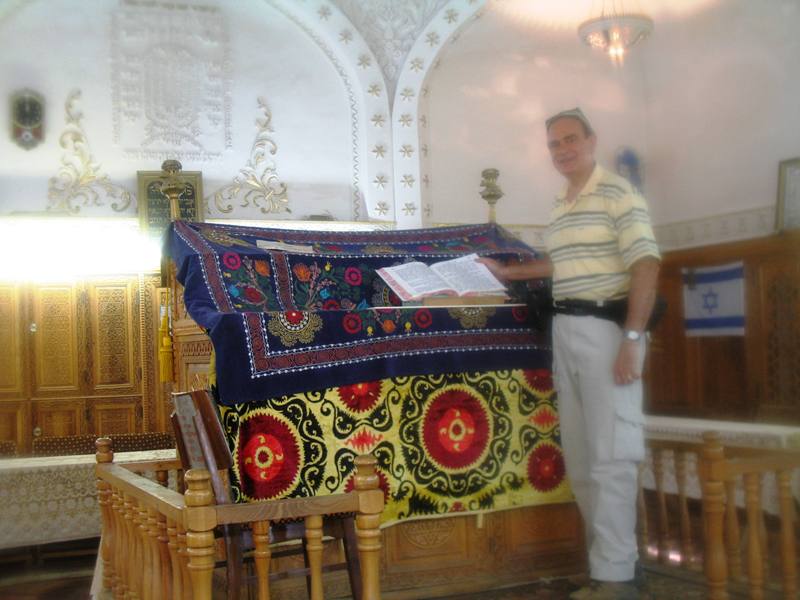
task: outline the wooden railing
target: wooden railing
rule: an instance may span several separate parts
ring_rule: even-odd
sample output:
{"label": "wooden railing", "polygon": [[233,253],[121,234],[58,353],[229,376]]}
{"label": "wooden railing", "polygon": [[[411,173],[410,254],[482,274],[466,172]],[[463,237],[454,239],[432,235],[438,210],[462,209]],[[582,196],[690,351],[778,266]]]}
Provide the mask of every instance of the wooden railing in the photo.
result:
{"label": "wooden railing", "polygon": [[[657,562],[677,564],[686,569],[697,570],[702,566],[710,600],[727,600],[729,583],[742,589],[753,599],[761,599],[770,593],[779,593],[785,599],[796,599],[798,587],[796,501],[792,493],[792,482],[800,467],[800,451],[723,446],[717,433],[709,432],[704,434],[702,443],[648,439],[655,490],[646,503],[644,491],[640,489],[639,510],[639,535],[640,555],[647,557],[655,546]],[[775,515],[766,515],[761,502],[765,474],[773,473],[777,487]],[[693,524],[689,488],[702,489],[702,512],[700,524]],[[737,497],[740,477],[743,481],[747,535],[743,546]],[[769,577],[769,556],[774,546],[779,556],[779,577]],[[674,462],[675,488],[666,490],[666,466],[671,458]],[[648,510],[655,510],[655,530],[651,533],[648,523]],[[695,480],[690,479],[690,465],[696,465]],[[668,504],[677,505],[677,510],[669,510]]]}
{"label": "wooden railing", "polygon": [[[366,456],[356,457],[355,490],[345,494],[228,505],[214,505],[209,473],[201,468],[185,472],[186,492],[182,494],[166,487],[169,472],[181,469],[178,461],[114,464],[109,439],[102,438],[97,445],[97,483],[103,530],[100,552],[103,569],[103,589],[112,590],[115,598],[194,600],[210,600],[215,559],[214,530],[221,525],[245,524],[253,528],[254,560],[258,577],[257,590],[259,600],[269,600],[269,569],[270,565],[269,528],[272,521],[304,518],[309,561],[311,600],[322,599],[322,515],[355,512],[364,600],[380,599],[378,568],[381,535],[379,525],[384,500],[374,468],[374,458]],[[156,482],[142,476],[143,472],[156,472]]]}

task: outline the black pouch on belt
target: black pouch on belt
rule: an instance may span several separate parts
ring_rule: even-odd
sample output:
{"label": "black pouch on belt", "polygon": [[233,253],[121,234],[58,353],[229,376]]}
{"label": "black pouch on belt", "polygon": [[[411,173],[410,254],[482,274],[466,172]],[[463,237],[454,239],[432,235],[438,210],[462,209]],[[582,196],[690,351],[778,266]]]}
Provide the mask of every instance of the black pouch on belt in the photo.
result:
{"label": "black pouch on belt", "polygon": [[[654,304],[651,314],[646,326],[646,331],[653,331],[665,314],[667,306],[667,302],[661,295],[657,295]],[[610,319],[614,321],[623,328],[627,317],[628,303],[627,299],[618,302],[614,302],[608,307]]]}

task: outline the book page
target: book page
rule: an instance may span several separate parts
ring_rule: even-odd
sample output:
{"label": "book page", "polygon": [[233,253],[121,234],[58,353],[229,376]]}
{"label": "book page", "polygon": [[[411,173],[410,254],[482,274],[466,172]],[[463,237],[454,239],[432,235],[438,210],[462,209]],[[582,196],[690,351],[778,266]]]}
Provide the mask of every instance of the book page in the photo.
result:
{"label": "book page", "polygon": [[439,275],[453,287],[460,296],[465,295],[498,294],[505,293],[505,287],[489,270],[484,264],[476,262],[478,255],[473,253],[456,259],[441,262],[431,265],[431,269]]}
{"label": "book page", "polygon": [[398,296],[403,301],[418,299],[428,295],[438,294],[443,295],[456,295],[456,291],[429,267],[422,262],[411,262],[400,265],[378,269],[376,273],[384,279],[389,286]]}

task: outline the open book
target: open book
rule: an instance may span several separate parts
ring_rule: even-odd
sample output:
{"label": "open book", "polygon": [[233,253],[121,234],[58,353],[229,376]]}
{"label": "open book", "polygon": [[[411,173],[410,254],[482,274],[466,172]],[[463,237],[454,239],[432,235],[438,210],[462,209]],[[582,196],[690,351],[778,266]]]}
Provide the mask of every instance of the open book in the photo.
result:
{"label": "open book", "polygon": [[506,298],[505,287],[489,270],[484,264],[476,262],[477,254],[471,254],[454,259],[428,265],[420,262],[411,262],[390,267],[381,268],[376,271],[403,302],[416,301],[431,297],[484,297],[491,296],[499,304]]}

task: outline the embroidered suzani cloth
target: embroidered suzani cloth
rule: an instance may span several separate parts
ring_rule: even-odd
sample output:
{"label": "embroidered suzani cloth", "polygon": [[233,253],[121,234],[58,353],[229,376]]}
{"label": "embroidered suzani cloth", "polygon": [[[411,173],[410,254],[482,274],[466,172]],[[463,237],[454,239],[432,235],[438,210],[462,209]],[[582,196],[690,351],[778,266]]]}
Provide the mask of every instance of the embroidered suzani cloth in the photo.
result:
{"label": "embroidered suzani cloth", "polygon": [[530,326],[525,306],[404,307],[375,272],[378,268],[415,260],[428,264],[470,253],[501,258],[537,256],[534,250],[496,224],[487,224],[426,229],[361,232],[331,232],[273,229],[178,221],[169,228],[165,248],[176,264],[178,281],[184,286],[186,311],[209,334],[215,351],[217,387],[221,404],[236,405],[303,392],[400,376],[498,370],[549,368],[550,350],[543,336]]}
{"label": "embroidered suzani cloth", "polygon": [[572,500],[559,441],[559,426],[550,371],[546,369],[517,370],[401,376],[268,398],[262,401],[220,408],[222,422],[234,459],[231,480],[236,502],[341,493],[353,490],[354,460],[358,454],[371,453],[376,458],[379,483],[386,500],[382,524],[452,513],[480,512]]}

